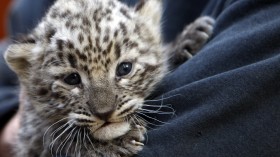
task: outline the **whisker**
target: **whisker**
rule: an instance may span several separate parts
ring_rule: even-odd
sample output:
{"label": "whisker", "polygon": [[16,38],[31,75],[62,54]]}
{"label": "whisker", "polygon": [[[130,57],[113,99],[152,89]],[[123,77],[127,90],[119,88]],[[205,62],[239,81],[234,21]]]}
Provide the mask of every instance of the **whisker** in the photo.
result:
{"label": "whisker", "polygon": [[43,147],[45,144],[45,137],[50,128],[62,121],[68,118],[64,118],[60,120],[59,120],[51,125],[52,126],[48,127],[43,136]]}
{"label": "whisker", "polygon": [[133,115],[133,116],[134,117],[130,116],[137,121],[140,125],[144,126],[147,125],[143,122],[139,120],[138,121],[137,115]]}
{"label": "whisker", "polygon": [[86,145],[85,137],[86,135],[86,131],[84,127],[83,132],[84,130],[83,142],[85,147],[89,152],[89,150]]}
{"label": "whisker", "polygon": [[[150,124],[145,127],[149,129],[155,129],[149,126],[150,125],[154,126],[159,127],[163,125],[152,124],[154,123],[149,122],[143,118],[138,115],[134,115],[136,116],[136,120],[139,122],[138,118],[139,119],[140,119],[146,123],[146,124]],[[141,122],[141,124],[142,124],[142,123]]]}
{"label": "whisker", "polygon": [[[133,117],[131,116],[129,116],[135,126],[139,125],[135,122]],[[138,130],[139,130],[139,129],[138,128]]]}
{"label": "whisker", "polygon": [[59,138],[67,131],[71,128],[74,123],[74,122],[70,125],[61,133],[54,139],[55,140],[50,143],[51,147],[51,153],[53,156],[53,151],[52,153],[53,147],[54,145],[58,138]]}
{"label": "whisker", "polygon": [[91,140],[88,135],[87,133],[86,135],[89,141],[92,146],[93,149],[94,147],[94,146]]}
{"label": "whisker", "polygon": [[[58,151],[58,148],[60,148],[60,145],[63,144],[60,151],[60,156],[62,156],[62,150],[63,150],[63,148],[65,147],[66,144],[67,144],[67,142],[71,137],[76,128],[78,127],[73,128],[72,131],[67,136],[64,141],[60,144],[59,147],[57,148],[57,151]],[[58,152],[56,152],[56,155]],[[64,144],[63,144],[64,143]]]}
{"label": "whisker", "polygon": [[76,155],[77,152],[76,151],[78,143],[79,130],[78,133],[76,137],[76,142],[74,152],[75,157],[77,154]]}
{"label": "whisker", "polygon": [[69,150],[75,138],[75,137],[78,132],[78,130],[76,130],[74,134],[71,138],[72,138],[70,143],[67,149],[66,153],[66,157],[67,157],[68,153]]}
{"label": "whisker", "polygon": [[79,146],[80,146],[79,150],[79,154],[81,157],[81,153],[82,143],[81,133],[81,129],[80,127],[79,132],[81,134],[78,134],[79,138],[78,142],[79,140],[80,142]]}
{"label": "whisker", "polygon": [[174,115],[176,113],[174,112],[167,112],[156,110],[154,110],[142,109],[141,108],[139,109],[141,113],[149,113],[162,114],[170,114]]}
{"label": "whisker", "polygon": [[[55,140],[54,139],[55,134],[62,129],[66,127],[69,123],[69,120],[68,122],[56,129],[52,132],[50,136],[51,136],[51,141]],[[51,147],[52,141],[49,145],[49,150]]]}
{"label": "whisker", "polygon": [[163,124],[169,124],[166,122],[164,122],[157,119],[149,116],[145,114],[137,112],[137,113],[142,115],[148,118],[156,121]]}
{"label": "whisker", "polygon": [[181,94],[177,94],[167,97],[163,98],[163,94],[161,99],[150,100],[146,100],[143,102],[154,102],[166,100],[177,96],[184,96]]}
{"label": "whisker", "polygon": [[171,104],[165,105],[159,105],[161,106],[157,105],[154,105],[142,104],[143,107],[155,108],[159,108],[156,110],[159,110],[163,108],[166,108],[171,110],[174,111],[174,109],[173,109]]}
{"label": "whisker", "polygon": [[[147,126],[145,127],[147,127],[150,129],[156,129],[148,126],[151,125],[151,126],[160,127],[164,125],[164,123],[160,124],[155,124],[148,121],[142,117],[138,115],[137,116],[138,118],[142,120],[146,123],[148,124],[150,124]],[[152,118],[152,117],[151,116],[151,118]]]}
{"label": "whisker", "polygon": [[[50,136],[52,137],[59,131],[70,123],[72,121],[68,121],[68,122],[58,128],[52,132]],[[53,138],[52,139],[53,141]]]}

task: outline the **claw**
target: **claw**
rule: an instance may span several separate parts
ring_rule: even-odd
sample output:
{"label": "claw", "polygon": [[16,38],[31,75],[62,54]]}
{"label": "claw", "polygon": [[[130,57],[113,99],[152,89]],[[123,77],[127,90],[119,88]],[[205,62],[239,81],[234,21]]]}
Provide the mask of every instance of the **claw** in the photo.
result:
{"label": "claw", "polygon": [[140,142],[138,142],[134,140],[130,141],[132,142],[132,144],[139,146],[144,146],[144,144]]}
{"label": "claw", "polygon": [[183,50],[186,55],[187,59],[191,59],[193,56],[191,53],[186,50]]}

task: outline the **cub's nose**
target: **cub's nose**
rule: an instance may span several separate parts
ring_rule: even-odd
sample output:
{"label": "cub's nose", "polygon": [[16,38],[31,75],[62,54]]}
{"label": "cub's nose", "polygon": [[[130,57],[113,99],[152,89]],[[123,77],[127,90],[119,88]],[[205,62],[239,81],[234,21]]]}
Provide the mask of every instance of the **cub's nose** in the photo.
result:
{"label": "cub's nose", "polygon": [[110,118],[113,112],[113,110],[109,110],[111,111],[100,113],[96,112],[94,115],[100,119],[104,121],[108,121]]}

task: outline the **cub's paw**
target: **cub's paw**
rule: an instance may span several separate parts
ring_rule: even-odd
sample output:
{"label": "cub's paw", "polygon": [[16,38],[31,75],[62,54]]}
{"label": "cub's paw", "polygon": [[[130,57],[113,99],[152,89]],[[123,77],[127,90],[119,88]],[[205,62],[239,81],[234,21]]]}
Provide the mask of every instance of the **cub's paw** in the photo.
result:
{"label": "cub's paw", "polygon": [[199,18],[185,28],[178,38],[177,41],[179,45],[179,50],[184,53],[187,51],[191,56],[195,54],[198,50],[202,48],[202,47],[210,37],[212,34],[215,21],[213,18],[206,16]]}
{"label": "cub's paw", "polygon": [[145,135],[146,131],[147,131],[145,127],[138,125],[137,125],[129,131],[125,136],[123,140],[124,142],[124,147],[128,149],[128,150],[134,154],[135,154],[143,149],[144,144],[143,142],[145,139]]}
{"label": "cub's paw", "polygon": [[117,140],[119,141],[118,144],[122,149],[119,153],[118,157],[119,156],[123,156],[127,157],[132,156],[135,154],[136,154],[143,149],[144,145],[143,140],[144,142],[145,138],[146,128],[142,126],[138,125],[134,126],[132,126],[132,129],[126,134]]}
{"label": "cub's paw", "polygon": [[173,53],[173,63],[176,64],[180,64],[185,61],[189,59],[194,55],[196,54],[198,50],[202,48],[204,44],[205,44],[212,34],[215,21],[214,19],[208,16],[204,16],[197,19],[192,23],[186,26],[183,31],[171,45],[171,47],[169,45],[169,49],[171,48]]}

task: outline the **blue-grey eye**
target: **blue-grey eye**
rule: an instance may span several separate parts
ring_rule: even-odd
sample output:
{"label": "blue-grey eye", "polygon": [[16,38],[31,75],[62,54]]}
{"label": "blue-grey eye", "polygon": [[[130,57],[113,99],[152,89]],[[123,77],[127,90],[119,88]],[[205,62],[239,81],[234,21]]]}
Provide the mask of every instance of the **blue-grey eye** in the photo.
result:
{"label": "blue-grey eye", "polygon": [[131,72],[132,68],[132,63],[128,62],[124,62],[120,63],[117,67],[116,71],[116,75],[120,77],[123,76],[127,75]]}
{"label": "blue-grey eye", "polygon": [[81,83],[81,78],[79,74],[77,73],[71,73],[71,74],[64,78],[64,82],[70,85],[77,85]]}

